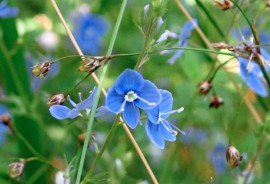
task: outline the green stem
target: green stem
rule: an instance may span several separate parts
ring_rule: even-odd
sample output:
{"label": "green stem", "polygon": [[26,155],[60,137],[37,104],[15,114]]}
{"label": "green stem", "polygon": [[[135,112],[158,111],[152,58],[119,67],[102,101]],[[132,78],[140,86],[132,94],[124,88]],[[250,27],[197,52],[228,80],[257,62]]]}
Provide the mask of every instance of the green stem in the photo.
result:
{"label": "green stem", "polygon": [[226,37],[225,36],[225,35],[222,30],[221,31],[219,24],[218,26],[217,22],[212,15],[213,14],[210,14],[208,10],[206,8],[203,3],[200,2],[200,0],[195,0],[196,2],[199,6],[204,12],[212,24],[216,29],[218,33],[219,33],[222,38]]}
{"label": "green stem", "polygon": [[91,74],[87,74],[83,79],[79,81],[76,85],[69,90],[66,94],[68,94],[76,88],[86,80]]}
{"label": "green stem", "polygon": [[81,183],[81,184],[85,184],[87,183],[87,179],[90,178],[93,173],[95,168],[96,168],[96,166],[99,161],[105,150],[108,146],[117,127],[118,127],[119,123],[120,114],[118,114],[112,127],[110,130],[110,131],[107,137],[105,142],[97,156],[96,156],[90,169],[86,175]]}
{"label": "green stem", "polygon": [[139,70],[138,69],[141,65],[141,63],[144,57],[147,53],[146,52],[148,46],[148,42],[151,34],[153,25],[154,25],[154,20],[156,19],[152,18],[151,19],[151,20],[148,30],[146,34],[144,45],[140,56],[139,57],[137,62],[134,68],[135,70]]}
{"label": "green stem", "polygon": [[221,64],[217,67],[209,80],[212,81],[217,73],[221,67],[222,67],[234,58],[231,58],[229,59],[228,60]]}
{"label": "green stem", "polygon": [[[90,135],[94,119],[94,116],[97,108],[100,95],[102,86],[108,69],[108,65],[105,65],[103,68],[102,73],[95,97],[93,106],[91,112],[87,128],[86,136],[83,147],[82,153],[80,158],[80,162],[79,166],[76,180],[76,184],[80,183],[80,181],[82,173],[84,163],[87,150],[90,138]],[[120,10],[112,36],[110,42],[107,53],[107,56],[111,55],[113,48],[117,35],[123,16],[126,6],[128,0],[123,0],[122,3]]]}

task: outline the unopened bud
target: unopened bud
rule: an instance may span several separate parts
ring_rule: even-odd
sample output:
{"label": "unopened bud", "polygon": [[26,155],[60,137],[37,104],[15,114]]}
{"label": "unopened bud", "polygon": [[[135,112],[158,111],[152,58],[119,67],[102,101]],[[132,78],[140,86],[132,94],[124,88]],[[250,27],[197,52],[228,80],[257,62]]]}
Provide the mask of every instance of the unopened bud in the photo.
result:
{"label": "unopened bud", "polygon": [[228,146],[226,150],[226,156],[227,162],[231,168],[234,168],[240,165],[241,161],[243,160],[243,156],[240,155],[238,150],[233,146]]}
{"label": "unopened bud", "polygon": [[63,104],[65,100],[65,98],[64,94],[55,94],[51,95],[48,102],[47,103],[47,104],[49,107],[53,105],[56,105]]}
{"label": "unopened bud", "polygon": [[234,6],[233,2],[230,1],[232,0],[215,0],[214,3],[214,5],[225,11],[226,10],[230,9]]}
{"label": "unopened bud", "polygon": [[211,82],[206,80],[207,81],[203,81],[199,83],[198,87],[199,93],[200,95],[204,95],[209,94],[207,93],[211,90],[212,86]]}
{"label": "unopened bud", "polygon": [[90,74],[96,70],[103,64],[107,61],[111,59],[110,55],[109,57],[101,57],[87,58],[83,59],[83,60],[80,65],[78,70],[81,72],[86,72],[90,73]]}
{"label": "unopened bud", "polygon": [[9,167],[9,177],[13,179],[20,177],[23,174],[24,168],[26,161],[25,159],[20,159],[20,162],[15,162],[10,164]]}
{"label": "unopened bud", "polygon": [[224,103],[222,98],[218,96],[214,95],[212,96],[211,97],[209,107],[212,108],[212,107],[217,108],[221,106],[222,104],[223,106],[223,102]]}
{"label": "unopened bud", "polygon": [[49,71],[51,68],[51,63],[47,61],[40,63],[34,66],[32,70],[32,74],[36,76],[42,76],[42,77],[47,75]]}

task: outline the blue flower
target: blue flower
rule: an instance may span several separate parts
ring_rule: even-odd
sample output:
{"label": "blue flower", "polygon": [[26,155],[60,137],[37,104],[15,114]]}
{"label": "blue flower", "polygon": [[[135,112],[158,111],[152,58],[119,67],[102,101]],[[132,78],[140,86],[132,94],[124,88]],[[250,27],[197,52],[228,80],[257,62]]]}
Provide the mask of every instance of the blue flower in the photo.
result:
{"label": "blue flower", "polygon": [[96,90],[95,87],[92,92],[88,98],[82,101],[81,95],[79,92],[80,103],[77,104],[74,102],[68,97],[70,104],[75,108],[71,109],[69,107],[62,105],[54,105],[49,108],[49,110],[50,112],[53,117],[60,120],[69,118],[70,120],[79,116],[82,116],[81,111],[86,110],[87,114],[88,115],[90,111],[93,104],[94,99]]}
{"label": "blue flower", "polygon": [[258,95],[264,97],[266,97],[268,94],[267,88],[265,84],[265,80],[262,72],[259,65],[254,61],[253,60],[249,61],[248,59],[240,57],[238,57],[238,60],[240,64],[240,75],[245,84],[251,89]]}
{"label": "blue flower", "polygon": [[102,44],[102,38],[106,32],[107,28],[107,24],[104,19],[99,16],[93,15],[88,12],[81,12],[80,14],[75,17],[74,21],[75,23],[74,28],[75,28],[73,32],[74,36],[83,52],[86,54],[96,55],[100,53],[100,51]]}
{"label": "blue flower", "polygon": [[[179,41],[175,46],[176,47],[186,47],[187,43],[187,40],[190,35],[192,31],[197,25],[198,23],[196,19],[192,19],[192,21],[187,21],[183,27],[182,31],[181,32],[178,36],[178,38],[176,37]],[[168,63],[173,64],[175,63],[177,59],[181,56],[184,50],[182,49],[179,50],[178,49],[168,61]],[[171,32],[167,30],[160,36],[159,41],[167,39],[167,37],[171,37],[175,38],[174,34]],[[164,51],[166,52],[162,52],[162,54],[167,54],[173,52],[171,51]]]}
{"label": "blue flower", "polygon": [[18,12],[18,8],[16,7],[10,7],[7,5],[7,1],[5,0],[1,2],[0,5],[0,18],[8,18],[17,16]]}
{"label": "blue flower", "polygon": [[123,117],[128,126],[133,129],[137,126],[140,120],[140,115],[139,108],[144,109],[148,109],[152,108],[156,105],[161,101],[161,95],[159,91],[155,85],[151,82],[147,80],[144,80],[141,74],[135,71],[130,69],[126,69],[118,78],[113,86],[108,90],[108,94],[106,100],[106,105],[109,110],[115,113],[123,112]]}
{"label": "blue flower", "polygon": [[9,130],[8,126],[3,123],[2,120],[1,116],[2,116],[7,113],[8,113],[7,109],[2,105],[0,105],[0,144],[4,144],[3,143],[5,139],[5,135],[8,130]]}
{"label": "blue flower", "polygon": [[214,147],[212,151],[209,154],[209,159],[213,167],[217,174],[219,174],[219,175],[225,172],[227,167],[225,154],[227,146],[226,144],[222,142],[218,142]]}
{"label": "blue flower", "polygon": [[[177,110],[172,110],[173,100],[171,93],[165,90],[160,90],[162,96],[162,100],[159,105],[151,109],[147,110],[146,111],[148,118],[147,122],[146,123],[146,132],[148,136],[152,143],[154,143],[158,148],[163,149],[164,149],[165,145],[165,140],[172,142],[176,140],[176,136],[178,131],[184,134],[184,133],[168,121],[165,119],[169,117],[170,113],[171,114],[178,112],[178,113],[183,111],[183,107]],[[176,129],[177,131],[176,131],[173,129]]]}

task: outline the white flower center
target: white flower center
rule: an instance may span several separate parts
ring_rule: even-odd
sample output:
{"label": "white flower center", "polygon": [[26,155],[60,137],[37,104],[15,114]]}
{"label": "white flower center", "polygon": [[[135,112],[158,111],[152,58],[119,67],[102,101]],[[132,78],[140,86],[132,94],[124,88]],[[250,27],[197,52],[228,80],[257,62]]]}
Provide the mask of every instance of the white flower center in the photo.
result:
{"label": "white flower center", "polygon": [[125,96],[125,101],[132,102],[138,98],[137,94],[133,91],[129,91]]}

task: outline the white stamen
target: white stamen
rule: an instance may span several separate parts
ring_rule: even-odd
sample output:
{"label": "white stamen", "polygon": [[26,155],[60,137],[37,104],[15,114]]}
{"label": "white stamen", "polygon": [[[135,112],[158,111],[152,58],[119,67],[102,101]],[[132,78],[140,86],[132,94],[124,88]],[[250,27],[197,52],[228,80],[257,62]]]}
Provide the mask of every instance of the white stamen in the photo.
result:
{"label": "white stamen", "polygon": [[120,110],[121,113],[122,111],[123,113],[124,109],[126,103],[126,99],[122,104]]}
{"label": "white stamen", "polygon": [[82,101],[81,92],[78,93],[80,101],[81,103]]}
{"label": "white stamen", "polygon": [[76,107],[76,103],[75,102],[71,100],[70,96],[68,94],[67,98],[70,103],[73,107]]}
{"label": "white stamen", "polygon": [[167,114],[179,113],[183,111],[185,109],[182,107],[176,110],[174,110],[167,112],[163,113],[161,112],[160,111],[159,116]]}
{"label": "white stamen", "polygon": [[138,96],[137,97],[137,98],[144,102],[145,103],[146,103],[150,106],[156,106],[156,103],[152,102],[150,102]]}

